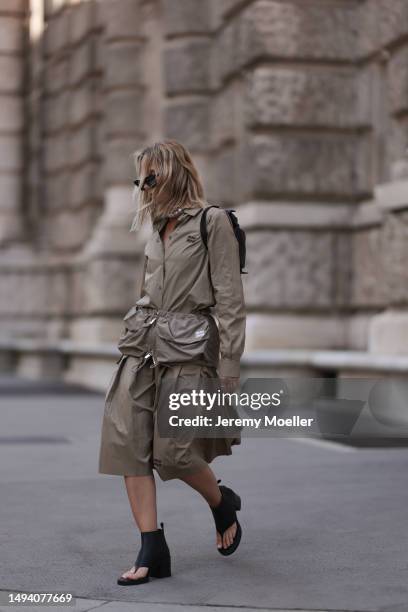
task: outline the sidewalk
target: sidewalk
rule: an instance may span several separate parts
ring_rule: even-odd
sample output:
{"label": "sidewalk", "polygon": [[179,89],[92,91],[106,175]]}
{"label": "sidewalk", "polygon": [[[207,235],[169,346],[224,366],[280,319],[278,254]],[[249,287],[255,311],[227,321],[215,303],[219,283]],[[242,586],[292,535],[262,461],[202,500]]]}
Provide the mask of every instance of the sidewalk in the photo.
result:
{"label": "sidewalk", "polygon": [[[21,384],[5,378],[0,383],[0,476],[1,494],[0,517],[0,590],[35,592],[70,592],[78,598],[76,607],[17,607],[22,610],[87,610],[100,608],[102,612],[180,612],[245,610],[408,612],[408,548],[407,525],[408,489],[407,485],[408,453],[406,449],[354,449],[333,444],[290,439],[244,438],[241,447],[234,447],[233,457],[217,458],[213,465],[218,477],[238,490],[244,502],[239,516],[244,536],[238,552],[226,559],[215,550],[215,535],[211,514],[199,496],[179,481],[158,482],[159,521],[163,521],[173,560],[173,577],[137,587],[117,587],[115,578],[133,564],[140,542],[132,522],[122,479],[96,473],[103,395],[32,383]],[[11,611],[11,606],[0,606],[0,610]]]}

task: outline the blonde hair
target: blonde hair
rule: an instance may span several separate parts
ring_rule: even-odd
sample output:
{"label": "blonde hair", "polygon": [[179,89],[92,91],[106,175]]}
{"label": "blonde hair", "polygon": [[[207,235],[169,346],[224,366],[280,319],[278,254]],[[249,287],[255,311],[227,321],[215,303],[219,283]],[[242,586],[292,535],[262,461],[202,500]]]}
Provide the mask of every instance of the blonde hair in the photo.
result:
{"label": "blonde hair", "polygon": [[186,148],[180,143],[174,140],[165,140],[151,145],[137,151],[133,155],[137,177],[142,182],[149,173],[152,166],[157,176],[157,186],[142,190],[135,188],[133,196],[137,203],[137,212],[133,220],[130,231],[138,230],[148,216],[153,224],[160,219],[170,215],[180,208],[203,207],[207,205],[204,195],[202,181],[190,155]]}

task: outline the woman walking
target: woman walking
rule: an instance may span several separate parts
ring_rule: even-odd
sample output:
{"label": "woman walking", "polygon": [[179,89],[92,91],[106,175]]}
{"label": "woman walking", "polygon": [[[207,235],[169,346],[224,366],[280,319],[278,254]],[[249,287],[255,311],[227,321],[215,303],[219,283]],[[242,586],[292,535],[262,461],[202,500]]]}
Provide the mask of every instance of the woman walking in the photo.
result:
{"label": "woman walking", "polygon": [[232,455],[231,445],[240,444],[240,437],[162,437],[159,430],[161,404],[160,395],[163,388],[197,388],[202,380],[218,378],[223,391],[236,391],[239,381],[240,359],[244,349],[246,313],[241,279],[238,243],[226,210],[210,206],[206,212],[207,245],[203,242],[200,227],[201,215],[207,206],[198,172],[187,150],[178,142],[169,140],[156,143],[135,154],[138,195],[138,210],[131,229],[138,229],[146,219],[152,220],[153,232],[145,248],[140,297],[124,317],[124,329],[118,344],[121,356],[106,395],[99,460],[99,473],[123,475],[133,515],[141,534],[141,547],[133,567],[118,579],[120,586],[146,583],[150,577],[165,577],[171,574],[169,550],[164,536],[163,523],[158,529],[154,469],[162,480],[180,479],[200,493],[209,506],[215,522],[217,548],[222,555],[229,555],[238,547],[242,531],[236,513],[241,507],[240,497],[231,489],[218,483],[209,463],[218,455]]}

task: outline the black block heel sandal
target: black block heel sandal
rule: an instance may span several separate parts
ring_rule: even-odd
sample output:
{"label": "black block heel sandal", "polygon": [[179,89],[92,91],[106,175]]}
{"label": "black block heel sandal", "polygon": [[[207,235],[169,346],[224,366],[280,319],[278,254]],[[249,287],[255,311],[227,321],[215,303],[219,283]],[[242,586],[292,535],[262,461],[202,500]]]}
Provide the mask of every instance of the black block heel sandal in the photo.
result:
{"label": "black block heel sandal", "polygon": [[[209,506],[213,515],[217,531],[222,537],[226,530],[232,526],[234,522],[236,522],[237,528],[234,540],[230,546],[226,548],[218,548],[219,553],[225,556],[231,555],[237,548],[241,540],[242,533],[242,529],[235,512],[241,510],[241,498],[231,489],[222,485],[219,487],[222,496],[220,504],[216,508]],[[217,483],[222,482],[219,479]]]}
{"label": "black block heel sandal", "polygon": [[136,579],[125,578],[121,576],[117,581],[117,584],[122,586],[143,584],[149,582],[150,577],[159,578],[163,578],[171,576],[171,561],[170,552],[164,534],[163,523],[161,523],[161,528],[157,530],[148,532],[141,532],[141,548],[138,554],[135,564],[135,573],[139,567],[147,567],[148,571],[146,576]]}

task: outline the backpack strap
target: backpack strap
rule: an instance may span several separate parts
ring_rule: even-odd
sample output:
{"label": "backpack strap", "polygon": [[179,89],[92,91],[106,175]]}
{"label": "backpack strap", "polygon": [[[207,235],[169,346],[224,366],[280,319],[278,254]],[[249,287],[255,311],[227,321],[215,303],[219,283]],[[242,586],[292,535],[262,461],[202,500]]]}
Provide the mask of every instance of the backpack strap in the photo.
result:
{"label": "backpack strap", "polygon": [[202,239],[203,242],[206,248],[208,248],[208,239],[207,224],[206,219],[208,210],[213,207],[220,208],[218,205],[211,205],[209,206],[204,208],[201,214],[200,225],[200,231]]}
{"label": "backpack strap", "polygon": [[[224,209],[227,215],[229,221],[232,227],[239,246],[240,274],[248,274],[244,269],[246,260],[246,238],[245,233],[239,225],[238,220],[234,214],[235,210],[230,208],[228,209]],[[208,236],[206,218],[208,210],[213,207],[222,208],[217,205],[211,205],[205,208],[204,208],[201,214],[200,225],[200,232],[205,248],[208,249]]]}

